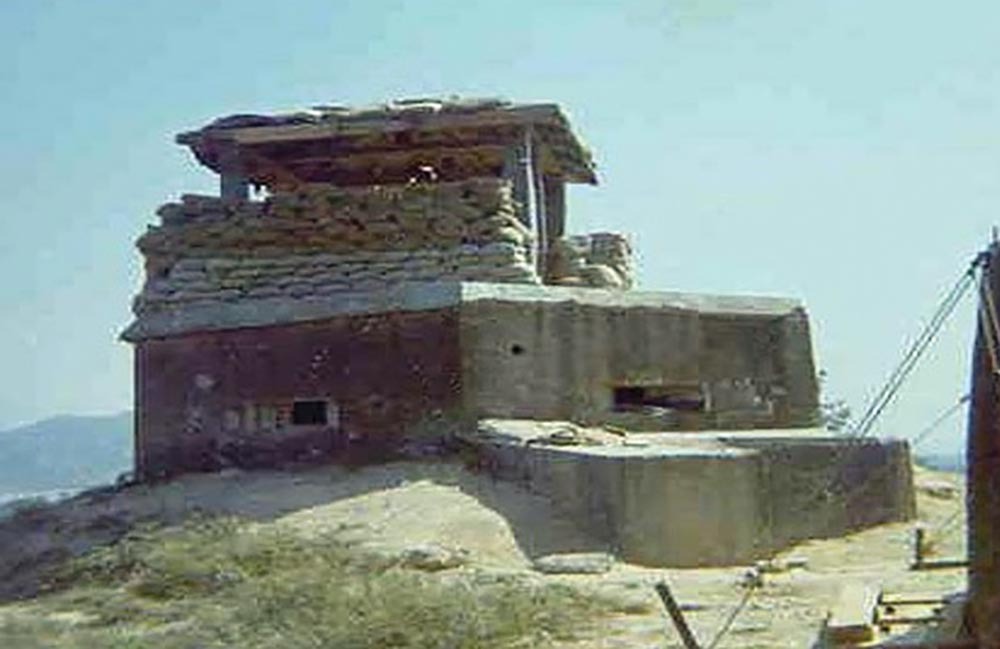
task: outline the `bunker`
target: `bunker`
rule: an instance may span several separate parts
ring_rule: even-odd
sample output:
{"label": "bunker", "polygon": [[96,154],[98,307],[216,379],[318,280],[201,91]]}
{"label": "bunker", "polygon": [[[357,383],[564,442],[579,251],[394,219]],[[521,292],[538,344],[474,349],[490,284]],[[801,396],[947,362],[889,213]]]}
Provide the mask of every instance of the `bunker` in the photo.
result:
{"label": "bunker", "polygon": [[[830,534],[912,515],[907,449],[866,439],[864,446],[803,431],[817,425],[818,393],[807,313],[795,299],[636,291],[629,238],[616,233],[568,234],[566,183],[597,183],[594,161],[557,105],[484,100],[408,100],[365,109],[324,106],[291,115],[236,115],[177,137],[202,163],[220,174],[220,196],[185,196],[158,209],[159,221],[138,239],[146,277],[123,338],[135,346],[136,474],[145,479],[228,466],[278,466],[295,459],[334,460],[356,450],[388,453],[413,430],[461,430],[506,473],[548,494],[632,560],[658,565],[714,565],[759,556],[812,534]],[[641,447],[610,444],[551,449],[547,444],[497,444],[472,432],[488,419],[558,421],[652,435]],[[846,510],[832,522],[803,524],[794,520],[799,477],[850,471],[862,482],[888,479],[894,493],[870,491],[862,503],[832,490],[826,506]],[[712,534],[717,550],[691,554],[690,545],[702,534]],[[554,478],[566,465],[581,477],[569,484]]]}

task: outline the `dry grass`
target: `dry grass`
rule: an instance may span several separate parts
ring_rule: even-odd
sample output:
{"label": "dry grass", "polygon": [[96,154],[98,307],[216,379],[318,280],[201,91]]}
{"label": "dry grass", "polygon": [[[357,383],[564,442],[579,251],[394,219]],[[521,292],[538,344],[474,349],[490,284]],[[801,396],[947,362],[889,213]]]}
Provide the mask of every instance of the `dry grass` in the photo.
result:
{"label": "dry grass", "polygon": [[331,536],[308,539],[267,526],[251,525],[232,518],[201,518],[175,528],[141,530],[112,545],[65,564],[48,578],[48,594],[18,607],[0,609],[0,647],[90,647],[97,649],[152,647],[168,649],[223,647],[275,649],[399,647],[403,648],[446,647],[450,648],[543,646],[553,640],[571,638],[603,605],[599,600],[566,587],[518,578],[498,578],[470,571],[430,574],[404,569],[391,560],[367,555]]}

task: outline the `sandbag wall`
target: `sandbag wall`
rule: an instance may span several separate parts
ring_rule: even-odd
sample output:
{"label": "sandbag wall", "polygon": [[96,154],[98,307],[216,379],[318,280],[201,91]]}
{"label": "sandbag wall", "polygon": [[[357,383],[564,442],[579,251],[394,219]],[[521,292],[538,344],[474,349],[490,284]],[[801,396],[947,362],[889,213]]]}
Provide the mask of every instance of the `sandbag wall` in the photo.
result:
{"label": "sandbag wall", "polygon": [[294,297],[376,289],[391,282],[449,280],[540,284],[533,262],[533,234],[518,220],[508,181],[484,178],[458,182],[348,188],[314,186],[272,196],[262,201],[225,201],[216,197],[186,195],[179,203],[168,203],[159,209],[160,224],[152,227],[136,242],[146,261],[146,283],[134,306],[137,314],[183,304],[285,296]]}

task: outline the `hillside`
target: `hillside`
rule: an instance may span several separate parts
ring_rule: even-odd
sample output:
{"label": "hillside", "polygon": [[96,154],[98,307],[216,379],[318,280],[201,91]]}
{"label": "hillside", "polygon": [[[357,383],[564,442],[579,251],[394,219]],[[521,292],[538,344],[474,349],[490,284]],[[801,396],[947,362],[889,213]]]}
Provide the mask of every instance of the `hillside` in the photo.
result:
{"label": "hillside", "polygon": [[[22,512],[0,526],[0,646],[17,648],[218,647],[290,648],[353,647],[681,647],[651,587],[661,578],[669,581],[699,639],[710,639],[747,591],[740,585],[748,566],[697,570],[658,570],[617,563],[603,574],[544,575],[533,569],[534,561],[549,554],[608,551],[569,522],[546,499],[453,462],[403,462],[363,468],[325,467],[293,472],[239,472],[187,476],[164,484],[85,494],[69,502]],[[963,588],[964,571],[909,572],[912,523],[878,527],[840,539],[810,541],[788,552],[803,559],[806,567],[766,575],[720,647],[808,647],[843,584],[861,581],[881,584],[893,592],[948,593]],[[961,556],[963,536],[961,477],[917,468],[918,508],[941,557]]]}
{"label": "hillside", "polygon": [[115,415],[101,416],[59,416],[21,427],[0,432],[0,496],[83,487],[113,482],[117,475],[132,468],[132,417],[130,412]]}
{"label": "hillside", "polygon": [[957,473],[962,473],[966,470],[964,450],[950,452],[926,453],[917,454],[916,463],[934,470]]}

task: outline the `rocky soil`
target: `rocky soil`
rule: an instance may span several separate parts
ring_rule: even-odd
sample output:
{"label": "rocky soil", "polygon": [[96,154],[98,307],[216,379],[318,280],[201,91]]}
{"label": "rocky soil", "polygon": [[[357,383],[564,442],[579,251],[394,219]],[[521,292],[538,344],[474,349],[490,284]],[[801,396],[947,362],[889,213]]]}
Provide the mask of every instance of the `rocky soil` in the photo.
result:
{"label": "rocky soil", "polygon": [[[606,549],[561,517],[550,502],[515,485],[467,471],[458,463],[402,462],[358,469],[328,467],[290,472],[237,472],[189,476],[165,484],[88,494],[55,506],[26,511],[0,523],[0,602],[0,625],[33,617],[59,615],[59,624],[75,625],[72,613],[51,613],[35,598],[49,569],[67,558],[110,543],[141,522],[173,523],[195,514],[232,514],[307,536],[333,534],[374,553],[394,557],[415,570],[429,571],[443,579],[469,571],[555,581],[598,594],[608,603],[608,613],[591,623],[584,637],[563,646],[582,647],[681,647],[679,638],[663,612],[652,585],[665,579],[679,600],[694,631],[705,647],[745,595],[748,566],[695,570],[661,570],[607,562]],[[762,583],[749,597],[718,647],[806,647],[812,645],[825,614],[845,584],[867,581],[893,593],[948,594],[964,588],[963,570],[911,571],[913,523],[882,526],[843,538],[809,541],[777,557],[780,570],[761,575]],[[919,521],[927,526],[936,552],[943,558],[964,556],[964,499],[959,475],[932,472],[917,468]],[[780,565],[791,556],[798,567]]]}

